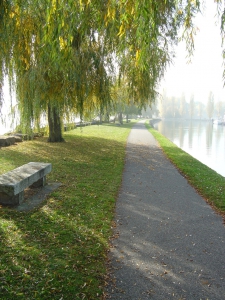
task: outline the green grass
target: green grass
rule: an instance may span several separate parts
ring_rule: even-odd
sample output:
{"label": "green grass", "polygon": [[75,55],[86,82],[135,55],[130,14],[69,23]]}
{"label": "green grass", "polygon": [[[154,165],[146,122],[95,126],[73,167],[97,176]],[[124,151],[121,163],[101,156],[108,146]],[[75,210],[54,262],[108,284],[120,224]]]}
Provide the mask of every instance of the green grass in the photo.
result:
{"label": "green grass", "polygon": [[[7,300],[28,299],[104,299],[104,284],[107,273],[106,269],[107,253],[117,193],[121,182],[124,163],[126,139],[134,122],[120,126],[110,125],[90,126],[64,133],[66,143],[47,143],[47,138],[39,138],[33,141],[29,141],[5,148],[0,148],[0,175],[30,161],[52,162],[53,169],[46,179],[50,182],[61,182],[62,186],[55,191],[37,208],[30,212],[18,212],[12,209],[0,207],[0,299]],[[159,142],[165,153],[177,166],[190,182],[207,200],[218,208],[221,213],[225,211],[225,183],[224,178],[205,166],[177,147],[156,131],[146,125]]]}
{"label": "green grass", "polygon": [[225,213],[225,178],[196,159],[178,147],[173,143],[157,131],[151,127],[146,123],[147,128],[153,135],[159,143],[162,149],[166,155],[170,160],[187,179],[190,184],[197,190],[199,194],[203,196],[209,204],[213,206],[218,212],[224,215]]}
{"label": "green grass", "polygon": [[10,208],[0,207],[0,299],[27,299],[103,299],[103,288],[106,271],[107,252],[115,205],[115,201],[121,181],[124,162],[126,141],[133,122],[122,126],[108,125],[90,126],[68,132],[64,136],[67,143],[47,143],[47,138],[39,138],[33,141],[26,141],[0,150],[0,174],[31,161],[52,162],[53,170],[47,178],[49,182],[61,182],[62,186],[52,193],[42,205],[30,212],[18,212]]}

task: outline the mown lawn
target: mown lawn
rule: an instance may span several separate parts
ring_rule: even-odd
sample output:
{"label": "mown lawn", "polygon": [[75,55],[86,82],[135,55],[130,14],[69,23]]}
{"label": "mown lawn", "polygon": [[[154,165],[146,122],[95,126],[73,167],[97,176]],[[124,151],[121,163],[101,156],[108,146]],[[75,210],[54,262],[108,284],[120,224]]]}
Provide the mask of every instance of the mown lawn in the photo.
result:
{"label": "mown lawn", "polygon": [[103,299],[103,289],[106,272],[106,264],[107,252],[116,198],[121,181],[124,162],[126,141],[133,122],[120,126],[112,125],[90,126],[76,129],[64,134],[65,143],[47,143],[47,138],[39,138],[33,141],[25,141],[14,146],[0,149],[0,174],[15,168],[30,161],[52,162],[53,170],[47,177],[48,182],[62,182],[61,186],[55,191],[37,208],[30,212],[18,212],[10,208],[0,207],[0,299],[69,299]]}
{"label": "mown lawn", "polygon": [[146,123],[146,126],[156,139],[159,143],[162,149],[166,155],[171,161],[178,169],[187,179],[190,184],[196,189],[198,193],[202,195],[205,199],[216,211],[225,216],[225,178],[187,153],[178,147],[173,143],[161,134],[156,130]]}

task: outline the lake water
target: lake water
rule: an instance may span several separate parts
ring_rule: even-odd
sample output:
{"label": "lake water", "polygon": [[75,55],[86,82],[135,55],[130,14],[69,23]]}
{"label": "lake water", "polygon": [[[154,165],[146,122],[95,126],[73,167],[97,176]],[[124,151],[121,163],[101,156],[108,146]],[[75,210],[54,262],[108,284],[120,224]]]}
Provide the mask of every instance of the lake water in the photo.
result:
{"label": "lake water", "polygon": [[195,121],[177,120],[163,120],[155,124],[154,127],[162,134],[183,150],[214,170],[221,175],[225,177],[225,126],[221,125],[214,125],[209,121]]}

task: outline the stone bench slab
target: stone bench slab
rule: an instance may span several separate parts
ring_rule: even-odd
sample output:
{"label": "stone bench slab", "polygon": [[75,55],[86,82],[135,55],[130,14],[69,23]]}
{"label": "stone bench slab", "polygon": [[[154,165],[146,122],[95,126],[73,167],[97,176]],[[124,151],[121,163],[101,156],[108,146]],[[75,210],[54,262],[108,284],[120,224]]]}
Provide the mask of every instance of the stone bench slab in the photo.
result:
{"label": "stone bench slab", "polygon": [[0,147],[5,147],[15,144],[15,137],[9,136],[0,136]]}
{"label": "stone bench slab", "polygon": [[23,201],[23,193],[24,189],[28,187],[33,186],[37,187],[45,185],[45,179],[47,174],[51,172],[53,166],[49,163],[35,162],[31,162],[15,169],[4,174],[0,175],[0,203],[3,204],[15,205]]}

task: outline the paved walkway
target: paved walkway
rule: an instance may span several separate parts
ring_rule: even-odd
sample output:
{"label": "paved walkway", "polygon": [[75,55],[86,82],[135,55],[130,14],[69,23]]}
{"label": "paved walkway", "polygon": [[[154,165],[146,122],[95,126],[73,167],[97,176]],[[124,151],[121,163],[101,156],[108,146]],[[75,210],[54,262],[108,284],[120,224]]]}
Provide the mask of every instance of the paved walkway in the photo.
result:
{"label": "paved walkway", "polygon": [[107,289],[108,299],[130,299],[179,300],[183,299],[192,300],[225,300],[225,228],[221,217],[216,214],[211,208],[195,191],[180,174],[177,170],[165,157],[154,138],[145,128],[144,123],[139,122],[133,128],[128,139],[126,160],[122,184],[118,198],[116,209],[115,220],[116,225],[111,249],[109,255],[110,275],[111,279]]}

